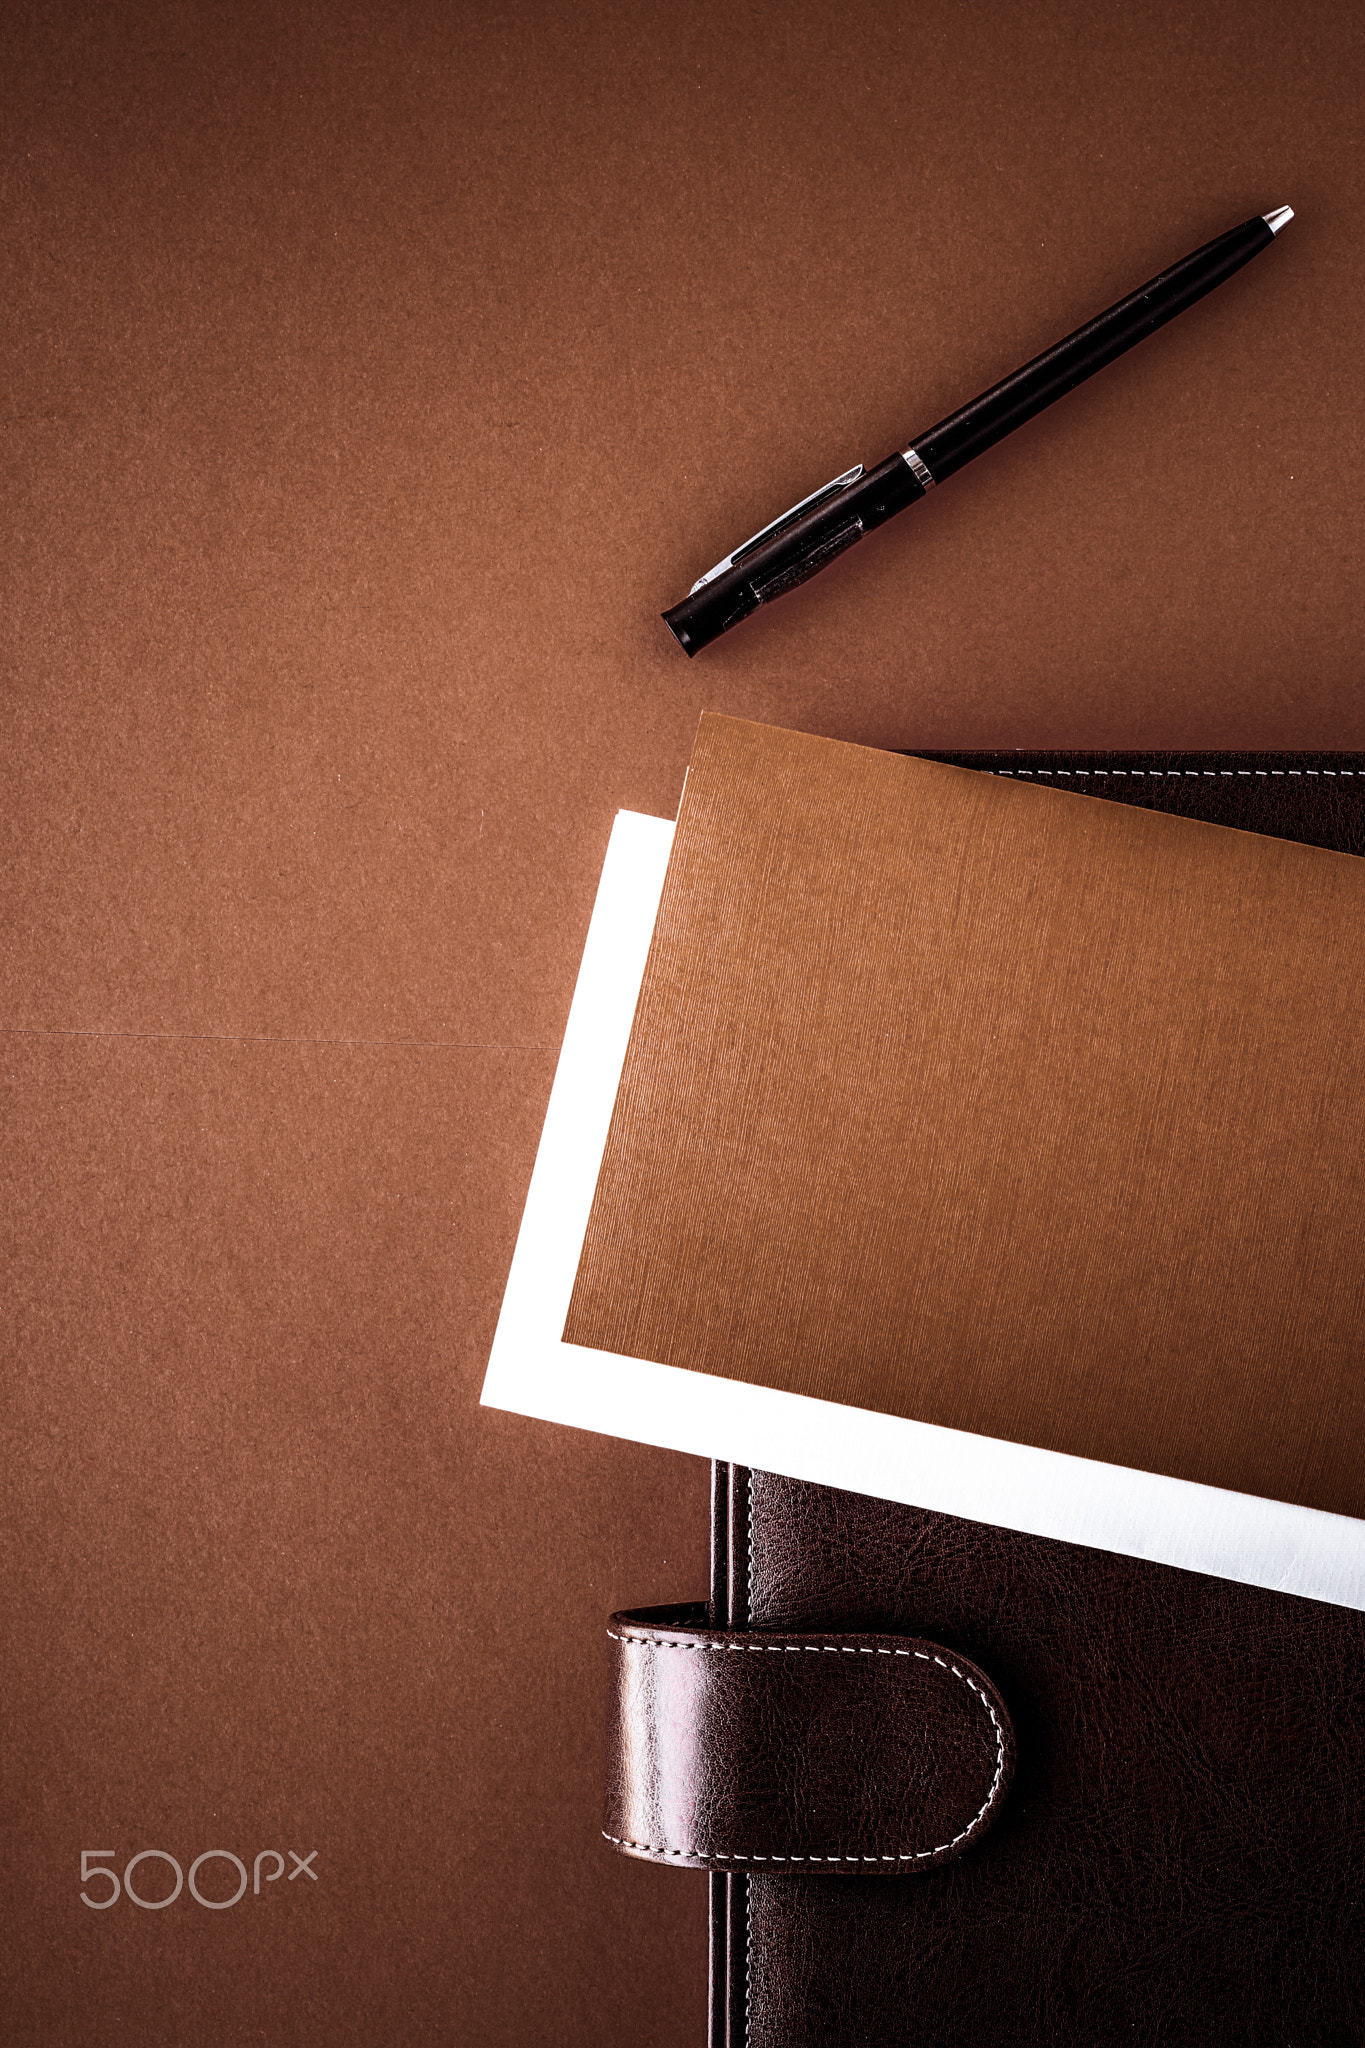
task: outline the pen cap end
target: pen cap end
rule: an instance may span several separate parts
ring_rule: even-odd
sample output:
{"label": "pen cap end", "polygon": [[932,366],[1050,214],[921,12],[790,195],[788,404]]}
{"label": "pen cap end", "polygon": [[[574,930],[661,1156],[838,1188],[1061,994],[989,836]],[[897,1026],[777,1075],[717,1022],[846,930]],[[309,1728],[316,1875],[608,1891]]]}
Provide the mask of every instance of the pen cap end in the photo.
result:
{"label": "pen cap end", "polygon": [[685,625],[675,622],[669,612],[661,614],[663,621],[678,644],[689,657],[693,656],[697,650],[692,637]]}

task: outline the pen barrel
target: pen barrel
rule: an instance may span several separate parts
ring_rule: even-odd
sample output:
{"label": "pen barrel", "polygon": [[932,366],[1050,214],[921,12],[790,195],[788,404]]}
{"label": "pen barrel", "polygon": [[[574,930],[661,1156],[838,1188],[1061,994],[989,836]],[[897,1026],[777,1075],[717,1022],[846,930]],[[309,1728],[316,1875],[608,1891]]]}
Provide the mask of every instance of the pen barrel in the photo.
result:
{"label": "pen barrel", "polygon": [[815,574],[865,534],[923,495],[923,488],[898,453],[773,536],[741,550],[728,569],[703,584],[661,616],[689,657],[758,609]]}
{"label": "pen barrel", "polygon": [[938,483],[1221,284],[1275,238],[1266,220],[1259,216],[1221,236],[1168,269],[923,434],[916,435],[912,446]]}

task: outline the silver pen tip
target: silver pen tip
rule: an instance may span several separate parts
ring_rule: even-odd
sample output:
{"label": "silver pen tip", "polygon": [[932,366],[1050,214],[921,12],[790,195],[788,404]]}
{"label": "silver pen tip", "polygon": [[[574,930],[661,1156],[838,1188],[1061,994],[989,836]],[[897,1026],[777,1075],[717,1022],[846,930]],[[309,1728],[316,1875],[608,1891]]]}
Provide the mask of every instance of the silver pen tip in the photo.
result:
{"label": "silver pen tip", "polygon": [[1292,208],[1287,207],[1280,207],[1263,216],[1264,221],[1273,234],[1278,234],[1285,225],[1294,217]]}

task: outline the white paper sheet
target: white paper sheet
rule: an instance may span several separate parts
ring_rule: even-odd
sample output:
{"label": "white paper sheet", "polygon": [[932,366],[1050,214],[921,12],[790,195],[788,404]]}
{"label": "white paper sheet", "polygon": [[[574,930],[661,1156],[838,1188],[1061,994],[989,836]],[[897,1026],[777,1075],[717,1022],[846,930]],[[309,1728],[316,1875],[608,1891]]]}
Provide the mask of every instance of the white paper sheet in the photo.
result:
{"label": "white paper sheet", "polygon": [[999,1525],[1365,1610],[1365,1522],[563,1343],[561,1336],[631,1028],[674,830],[668,822],[623,811],[615,820],[481,1399],[486,1405]]}

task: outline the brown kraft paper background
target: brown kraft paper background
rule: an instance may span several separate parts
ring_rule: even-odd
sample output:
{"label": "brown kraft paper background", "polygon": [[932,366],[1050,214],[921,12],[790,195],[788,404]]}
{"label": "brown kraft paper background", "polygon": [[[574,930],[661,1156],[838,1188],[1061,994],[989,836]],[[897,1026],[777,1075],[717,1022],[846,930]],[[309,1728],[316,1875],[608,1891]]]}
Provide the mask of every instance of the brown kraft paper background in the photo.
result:
{"label": "brown kraft paper background", "polygon": [[[479,1409],[482,1379],[614,810],[673,815],[703,708],[873,746],[1363,746],[1360,20],[1341,0],[1101,10],[1090,4],[548,4],[15,0],[0,22],[5,284],[0,645],[0,1351],[3,1355],[4,1983],[6,2037],[44,2048],[279,2042],[694,2048],[705,2033],[706,1880],[615,1859],[599,1839],[606,1614],[705,1590],[706,1464]],[[855,460],[874,461],[1197,244],[1281,202],[1297,219],[1240,275],[805,586],[689,664],[657,617],[737,541]],[[81,1850],[255,1853],[271,1844],[319,1859],[225,1912],[82,1905]]]}
{"label": "brown kraft paper background", "polygon": [[1365,1377],[1360,1362],[1365,1290],[1365,860],[708,715],[702,721],[564,1336],[573,1342],[1345,1514],[1364,1514]]}

